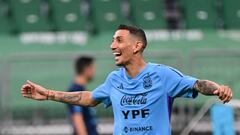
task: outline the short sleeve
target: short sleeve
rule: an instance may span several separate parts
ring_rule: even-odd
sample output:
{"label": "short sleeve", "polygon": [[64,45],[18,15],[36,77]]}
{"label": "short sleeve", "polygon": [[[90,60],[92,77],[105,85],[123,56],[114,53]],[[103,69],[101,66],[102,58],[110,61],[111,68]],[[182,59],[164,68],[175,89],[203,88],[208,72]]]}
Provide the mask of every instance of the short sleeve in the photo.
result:
{"label": "short sleeve", "polygon": [[111,75],[109,75],[104,83],[99,86],[95,89],[93,90],[92,95],[93,99],[97,101],[100,101],[105,104],[105,107],[107,107],[111,105],[110,94],[111,84],[111,80],[110,82]]}
{"label": "short sleeve", "polygon": [[172,97],[179,97],[192,98],[196,98],[198,96],[198,92],[193,89],[193,87],[195,83],[197,80],[196,78],[189,76],[187,76],[183,74],[179,71],[175,69],[170,67],[166,67],[164,73],[165,76],[164,81],[164,85],[166,85],[166,89],[169,96]]}

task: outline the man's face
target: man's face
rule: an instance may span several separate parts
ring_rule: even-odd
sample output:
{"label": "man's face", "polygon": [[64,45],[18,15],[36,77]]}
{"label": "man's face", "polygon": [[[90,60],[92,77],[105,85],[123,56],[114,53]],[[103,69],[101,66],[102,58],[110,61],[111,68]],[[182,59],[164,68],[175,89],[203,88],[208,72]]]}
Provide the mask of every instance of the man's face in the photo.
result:
{"label": "man's face", "polygon": [[92,63],[87,67],[85,69],[85,74],[88,80],[90,81],[94,78],[95,74],[95,69],[96,71],[95,67],[95,63],[94,62]]}
{"label": "man's face", "polygon": [[115,57],[115,64],[118,66],[123,66],[129,63],[134,54],[134,45],[136,41],[135,41],[133,36],[130,34],[128,30],[117,30],[114,35],[113,38],[111,46],[112,51]]}

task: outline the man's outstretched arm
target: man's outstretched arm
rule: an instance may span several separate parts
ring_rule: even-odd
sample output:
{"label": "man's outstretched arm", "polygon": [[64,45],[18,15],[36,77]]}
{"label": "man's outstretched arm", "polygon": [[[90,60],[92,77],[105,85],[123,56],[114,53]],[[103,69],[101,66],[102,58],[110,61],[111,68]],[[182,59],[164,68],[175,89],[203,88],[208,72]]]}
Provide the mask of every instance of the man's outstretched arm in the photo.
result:
{"label": "man's outstretched arm", "polygon": [[223,101],[223,103],[225,103],[229,102],[232,98],[232,91],[228,86],[220,85],[214,82],[207,80],[197,80],[195,84],[194,85],[194,89],[199,92],[205,95],[215,95],[219,97],[219,99]]}
{"label": "man's outstretched arm", "polygon": [[84,106],[95,106],[100,103],[98,102],[93,100],[92,96],[92,92],[88,91],[72,92],[66,92],[51,90],[45,88],[41,86],[30,81],[26,81],[28,82],[22,86],[22,94],[24,97],[29,98],[36,100],[51,100],[65,103],[77,105]]}

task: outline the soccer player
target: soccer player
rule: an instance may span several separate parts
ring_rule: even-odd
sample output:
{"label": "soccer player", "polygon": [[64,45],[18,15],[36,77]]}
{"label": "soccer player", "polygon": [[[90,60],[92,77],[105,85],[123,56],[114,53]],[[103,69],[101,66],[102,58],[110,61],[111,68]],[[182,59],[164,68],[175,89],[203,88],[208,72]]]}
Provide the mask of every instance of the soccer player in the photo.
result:
{"label": "soccer player", "polygon": [[115,64],[120,67],[119,69],[114,71],[109,74],[104,83],[91,92],[90,91],[74,92],[62,92],[45,88],[28,80],[22,87],[22,95],[27,98],[38,100],[50,100],[72,104],[83,106],[95,106],[102,102],[107,106],[105,107],[112,105],[114,116],[114,135],[123,135],[127,134],[134,135],[171,135],[170,117],[172,104],[174,99],[180,97],[193,98],[197,97],[198,93],[201,93],[205,95],[216,95],[225,103],[230,101],[232,97],[232,90],[227,86],[221,85],[211,81],[197,79],[183,74],[174,68],[164,65],[152,63],[145,63],[143,56],[143,52],[147,45],[147,40],[144,31],[137,27],[125,25],[120,25],[114,35],[112,40],[111,49],[115,58]]}
{"label": "soccer player", "polygon": [[[74,130],[74,131],[73,135],[98,135],[96,127],[95,112],[96,111],[92,108],[80,106],[68,104],[68,109],[70,114],[71,120]],[[73,92],[84,91],[85,89],[85,85],[87,85],[93,78],[95,74],[95,65],[93,57],[83,56],[78,58],[77,57],[75,64],[75,76],[73,82],[70,87],[69,90],[69,92]]]}

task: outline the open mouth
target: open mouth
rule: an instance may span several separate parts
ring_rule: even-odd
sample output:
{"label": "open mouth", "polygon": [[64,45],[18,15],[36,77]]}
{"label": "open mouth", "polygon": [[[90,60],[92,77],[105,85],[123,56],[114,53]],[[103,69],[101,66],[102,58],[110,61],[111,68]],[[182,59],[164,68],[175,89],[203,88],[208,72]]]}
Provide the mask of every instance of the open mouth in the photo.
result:
{"label": "open mouth", "polygon": [[121,53],[117,52],[115,52],[113,53],[115,57],[117,57],[121,56]]}
{"label": "open mouth", "polygon": [[115,55],[115,60],[118,60],[119,58],[122,54],[118,52],[113,52],[114,57]]}

